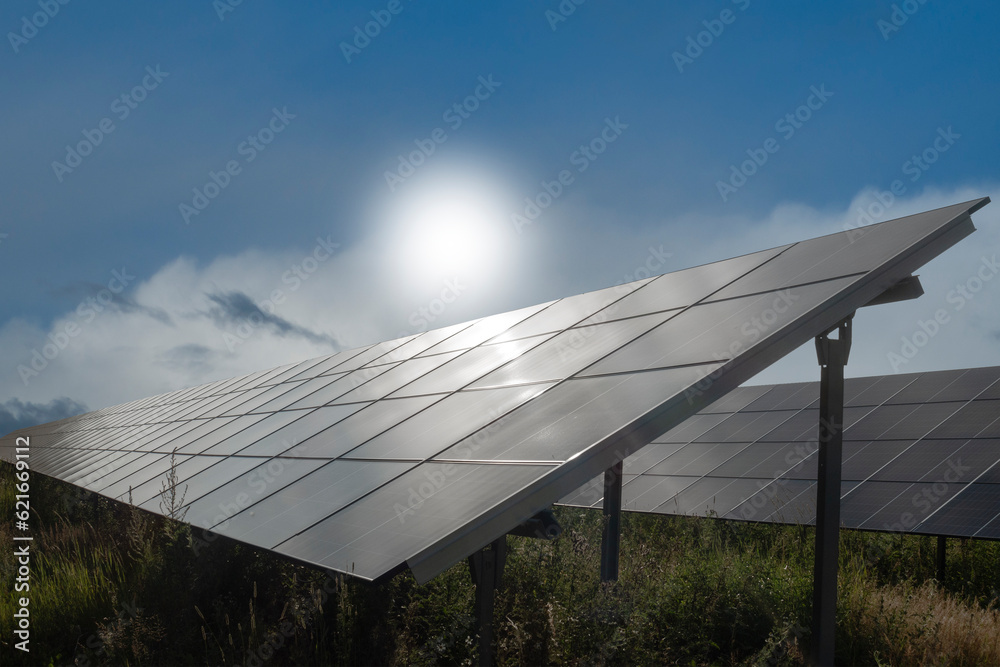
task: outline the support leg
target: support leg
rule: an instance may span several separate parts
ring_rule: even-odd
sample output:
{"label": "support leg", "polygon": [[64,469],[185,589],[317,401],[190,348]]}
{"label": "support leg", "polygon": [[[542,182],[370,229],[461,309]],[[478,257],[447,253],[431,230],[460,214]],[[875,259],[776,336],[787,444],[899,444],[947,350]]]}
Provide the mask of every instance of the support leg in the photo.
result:
{"label": "support leg", "polygon": [[475,614],[479,631],[479,664],[483,667],[489,667],[494,664],[493,647],[493,610],[496,590],[502,582],[502,576],[506,555],[506,536],[504,536],[469,557],[470,574],[476,587],[475,596]]}
{"label": "support leg", "polygon": [[604,523],[602,536],[601,577],[601,582],[617,581],[619,572],[620,532],[620,527],[623,463],[619,462],[605,471],[603,511]]}
{"label": "support leg", "polygon": [[844,387],[844,370],[849,354],[851,338],[851,320],[849,318],[838,326],[839,339],[829,338],[831,331],[816,338],[817,355],[821,368],[820,403],[820,418],[818,444],[817,498],[812,631],[812,643],[809,662],[814,665],[833,665],[836,615],[838,569]]}
{"label": "support leg", "polygon": [[940,534],[937,538],[937,552],[936,556],[937,572],[937,579],[939,583],[944,583],[946,572],[946,537]]}

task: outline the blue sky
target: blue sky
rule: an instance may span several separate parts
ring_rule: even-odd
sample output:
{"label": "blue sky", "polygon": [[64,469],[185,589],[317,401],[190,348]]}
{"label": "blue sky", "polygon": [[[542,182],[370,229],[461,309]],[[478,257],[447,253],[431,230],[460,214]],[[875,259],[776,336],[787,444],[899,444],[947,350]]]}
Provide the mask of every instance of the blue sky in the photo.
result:
{"label": "blue sky", "polygon": [[[995,38],[1000,9],[995,3],[904,2],[766,3],[755,0],[673,3],[548,0],[530,3],[330,2],[195,1],[154,3],[11,0],[0,7],[0,111],[0,281],[0,424],[20,424],[287,362],[620,282],[651,263],[667,271],[842,229],[898,178],[906,190],[876,220],[996,193],[1000,54]],[[1000,363],[996,287],[988,283],[950,325],[903,365],[893,369],[887,356],[983,260],[999,249],[997,214],[988,207],[975,218],[982,230],[924,271],[926,297],[870,315],[848,372],[861,375]],[[483,214],[469,233],[427,226],[427,219],[454,197]],[[565,169],[573,178],[520,234],[510,220]],[[80,328],[36,376],[17,371],[68,325]],[[815,360],[803,352],[761,380],[813,379]],[[418,168],[391,188],[385,174],[422,145],[435,147]],[[737,188],[719,194],[734,165],[766,152],[767,160]],[[284,298],[245,339],[236,328],[278,289]],[[460,292],[432,322],[421,314],[449,289]],[[604,133],[613,138],[599,155],[578,152]],[[66,148],[97,144],[73,167]],[[222,186],[214,198],[198,199],[213,175]],[[208,203],[196,216],[180,208]],[[927,150],[934,164],[912,162]]]}

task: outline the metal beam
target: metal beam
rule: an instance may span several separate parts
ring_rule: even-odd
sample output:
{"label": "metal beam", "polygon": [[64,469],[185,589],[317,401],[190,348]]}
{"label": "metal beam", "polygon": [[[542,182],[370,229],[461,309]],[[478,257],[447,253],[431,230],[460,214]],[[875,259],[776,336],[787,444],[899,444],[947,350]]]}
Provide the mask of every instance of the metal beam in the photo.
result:
{"label": "metal beam", "polygon": [[866,304],[865,307],[897,302],[919,298],[924,292],[923,288],[918,276],[911,276],[903,279]]}
{"label": "metal beam", "polygon": [[527,520],[507,533],[509,535],[547,540],[553,540],[561,534],[562,529],[551,510],[543,510]]}
{"label": "metal beam", "polygon": [[[833,665],[836,615],[842,456],[842,441],[844,398],[844,369],[850,353],[852,315],[838,325],[815,339],[818,361],[821,367],[820,404],[818,443],[817,497],[812,632],[810,663],[814,665]],[[838,330],[838,339],[829,338],[834,329]]]}
{"label": "metal beam", "polygon": [[601,582],[617,581],[619,572],[620,531],[621,521],[622,477],[623,462],[620,461],[605,471],[604,482],[603,516],[604,522],[602,535],[601,576]]}
{"label": "metal beam", "polygon": [[479,631],[479,663],[481,667],[490,667],[494,664],[493,645],[493,613],[496,589],[501,585],[506,556],[506,536],[503,536],[468,557],[471,578],[475,586],[475,615]]}

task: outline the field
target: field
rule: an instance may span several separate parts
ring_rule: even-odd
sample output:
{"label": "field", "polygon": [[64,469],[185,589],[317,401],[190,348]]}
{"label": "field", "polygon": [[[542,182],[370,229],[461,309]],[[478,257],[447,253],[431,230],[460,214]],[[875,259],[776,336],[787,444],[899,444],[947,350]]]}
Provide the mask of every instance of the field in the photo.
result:
{"label": "field", "polygon": [[[83,493],[61,482],[36,475],[32,478],[31,654],[15,650],[10,642],[16,593],[0,597],[0,624],[4,665],[161,665],[476,664],[472,585],[464,562],[422,587],[406,573],[376,587],[333,576],[221,538],[210,543],[196,541],[185,525]],[[550,542],[510,536],[504,583],[495,607],[496,651],[500,665],[624,665],[643,664],[803,665],[810,637],[813,531],[808,527],[744,524],[699,518],[623,515],[620,581],[615,584],[599,583],[601,515],[596,511],[556,508],[564,535]],[[1000,542],[949,540],[946,581],[935,581],[935,540],[929,537],[842,532],[837,642],[838,665],[1000,665]],[[5,465],[0,476],[0,515],[12,516],[14,503],[11,469]],[[12,547],[0,550],[0,570],[8,582],[17,568]],[[11,521],[0,523],[0,544],[13,545]]]}

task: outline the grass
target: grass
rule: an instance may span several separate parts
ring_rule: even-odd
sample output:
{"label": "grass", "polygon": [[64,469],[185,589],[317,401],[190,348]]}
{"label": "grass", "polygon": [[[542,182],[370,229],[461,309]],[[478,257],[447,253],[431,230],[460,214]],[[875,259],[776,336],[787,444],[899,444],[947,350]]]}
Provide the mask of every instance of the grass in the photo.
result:
{"label": "grass", "polygon": [[[376,587],[324,574],[222,538],[196,551],[184,525],[104,500],[95,503],[59,481],[32,476],[31,655],[10,646],[15,595],[0,597],[3,664],[83,665],[476,664],[474,590],[464,563],[421,587],[406,573]],[[624,515],[620,582],[599,583],[601,513],[560,507],[556,513],[565,533],[552,542],[511,537],[504,584],[495,606],[496,652],[501,665],[623,665],[627,664],[728,665],[801,665],[808,648],[812,582],[812,530],[804,527],[745,524],[697,518]],[[996,607],[1000,582],[1000,544],[950,539],[947,580],[935,582],[935,541],[927,537],[848,532],[842,535],[836,659],[841,664],[1000,664],[1000,616]],[[13,512],[12,476],[3,468],[0,484],[0,512]],[[0,572],[14,572],[13,549],[0,550]],[[0,524],[0,542],[12,545],[10,521]]]}

